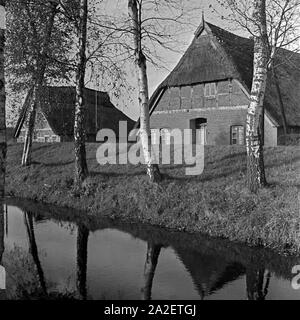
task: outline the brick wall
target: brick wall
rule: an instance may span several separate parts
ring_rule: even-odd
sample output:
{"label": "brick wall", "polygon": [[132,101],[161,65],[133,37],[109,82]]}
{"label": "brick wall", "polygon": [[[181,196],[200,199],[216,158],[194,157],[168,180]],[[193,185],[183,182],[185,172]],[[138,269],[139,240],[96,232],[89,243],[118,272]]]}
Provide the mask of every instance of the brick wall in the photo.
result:
{"label": "brick wall", "polygon": [[199,84],[191,86],[168,88],[163,95],[150,119],[151,124],[151,128],[166,128],[193,129],[193,123],[191,120],[198,118],[203,118],[207,119],[207,144],[214,145],[226,145],[230,144],[231,126],[237,125],[241,125],[245,127],[248,101],[247,97],[236,80],[229,80],[216,82],[216,95],[212,96],[205,96],[205,84]]}
{"label": "brick wall", "polygon": [[187,112],[183,111],[164,113],[154,113],[151,117],[151,128],[173,128],[186,129],[191,128],[191,120],[197,118],[207,118],[207,144],[212,145],[226,145],[230,144],[230,138],[231,126],[236,125],[245,125],[247,111],[245,108],[233,110],[223,108],[225,109],[190,110]]}
{"label": "brick wall", "polygon": [[[33,142],[34,141],[35,142],[60,142],[61,140],[61,138],[54,133],[51,129],[35,129]],[[23,129],[20,134],[17,140],[18,143],[23,143],[25,139],[25,130]]]}

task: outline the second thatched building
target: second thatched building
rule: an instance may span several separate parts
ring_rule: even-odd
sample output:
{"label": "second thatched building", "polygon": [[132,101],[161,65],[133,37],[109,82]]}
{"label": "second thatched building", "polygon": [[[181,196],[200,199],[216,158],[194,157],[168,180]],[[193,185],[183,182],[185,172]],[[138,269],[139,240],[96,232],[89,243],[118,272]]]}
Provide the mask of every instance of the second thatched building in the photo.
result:
{"label": "second thatched building", "polygon": [[[75,101],[76,96],[75,87],[59,87],[49,86],[43,88],[39,98],[39,104],[35,128],[34,137],[34,142],[64,142],[73,141]],[[101,129],[112,129],[115,133],[117,138],[119,138],[119,121],[127,121],[127,138],[129,131],[134,127],[134,121],[127,116],[112,104],[109,95],[105,92],[97,91],[85,88],[84,93],[85,106],[86,106],[85,118],[86,142],[96,142],[97,132]],[[23,142],[25,137],[25,119],[26,110],[22,110],[15,130],[15,136],[18,142]]]}

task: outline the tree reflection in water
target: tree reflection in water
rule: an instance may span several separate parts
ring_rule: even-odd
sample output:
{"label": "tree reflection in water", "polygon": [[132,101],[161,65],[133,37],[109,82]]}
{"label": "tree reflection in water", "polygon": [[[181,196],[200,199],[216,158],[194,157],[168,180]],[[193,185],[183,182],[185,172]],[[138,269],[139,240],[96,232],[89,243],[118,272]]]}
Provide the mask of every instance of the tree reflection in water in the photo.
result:
{"label": "tree reflection in water", "polygon": [[247,299],[250,300],[265,300],[268,293],[269,286],[271,277],[271,273],[270,272],[265,270],[265,268],[260,268],[258,269],[253,266],[251,266],[246,269],[246,279],[247,295]]}
{"label": "tree reflection in water", "polygon": [[83,224],[79,224],[78,226],[77,233],[77,277],[76,282],[77,286],[77,290],[81,299],[86,300],[87,298],[87,270],[88,248],[88,243],[89,231]]}
{"label": "tree reflection in water", "polygon": [[[24,209],[25,215],[24,219],[30,246],[30,250],[35,266],[32,270],[37,270],[38,280],[46,295],[51,295],[51,289],[47,288],[44,274],[38,254],[38,245],[35,235],[39,220],[46,222],[50,220],[69,225],[73,228],[77,226],[76,240],[72,244],[76,251],[76,273],[76,298],[89,299],[87,278],[88,266],[88,243],[95,241],[96,237],[89,239],[90,232],[113,229],[130,235],[135,239],[140,239],[147,244],[147,250],[143,273],[143,283],[133,284],[139,293],[142,300],[152,300],[152,290],[159,260],[163,254],[161,248],[171,248],[181,264],[189,275],[200,298],[204,299],[217,293],[226,298],[232,296],[228,285],[237,281],[244,286],[245,295],[236,298],[242,299],[246,297],[250,300],[262,300],[268,298],[268,293],[271,275],[277,277],[289,280],[291,267],[299,262],[299,258],[289,258],[277,255],[270,250],[249,247],[227,241],[182,233],[168,232],[161,229],[148,226],[133,224],[91,217],[84,219],[79,215],[74,217],[73,211],[69,215],[64,211],[60,214],[59,208],[54,211],[40,205],[35,212],[34,207],[30,202]],[[3,236],[4,228],[3,210],[2,213],[1,228]],[[115,260],[115,252],[104,252],[109,258],[111,254]],[[160,268],[172,268],[172,264],[165,266],[166,259]],[[100,272],[102,263],[100,258],[96,262]],[[138,256],[137,259],[145,260],[145,256]],[[0,248],[3,253],[3,240]],[[115,279],[112,273],[111,282]],[[65,248],[70,251],[70,246]],[[104,288],[98,288],[100,292]],[[164,276],[168,277],[167,271]],[[127,272],[131,271],[125,268]]]}
{"label": "tree reflection in water", "polygon": [[159,256],[161,249],[162,246],[153,244],[150,242],[147,243],[147,248],[146,259],[144,267],[144,285],[141,291],[142,293],[142,300],[151,300],[152,298],[152,288],[154,276],[158,261]]}
{"label": "tree reflection in water", "polygon": [[[4,208],[3,199],[0,194],[0,268],[4,266],[2,266],[2,261],[5,247],[4,246],[4,234],[5,230],[4,215]],[[5,290],[0,288],[0,300],[6,299],[5,298]],[[1,194],[1,190],[0,192]]]}
{"label": "tree reflection in water", "polygon": [[29,250],[31,254],[37,270],[39,281],[42,291],[42,292],[45,296],[47,295],[47,291],[45,279],[44,274],[41,263],[39,257],[38,248],[37,246],[35,234],[33,220],[33,214],[29,212],[24,212],[24,221],[26,228],[28,238],[29,246]]}

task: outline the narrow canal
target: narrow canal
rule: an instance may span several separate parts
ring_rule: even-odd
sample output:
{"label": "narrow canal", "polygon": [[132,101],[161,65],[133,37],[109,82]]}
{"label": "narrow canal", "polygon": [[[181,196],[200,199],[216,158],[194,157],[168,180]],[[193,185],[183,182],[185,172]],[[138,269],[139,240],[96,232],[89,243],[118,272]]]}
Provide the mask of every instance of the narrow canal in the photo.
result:
{"label": "narrow canal", "polygon": [[6,270],[6,299],[40,299],[44,297],[94,299],[255,299],[300,299],[300,290],[293,289],[292,280],[295,275],[292,271],[293,266],[300,264],[300,257],[283,257],[263,248],[252,248],[222,240],[167,231],[149,226],[133,224],[85,216],[67,210],[10,199],[4,204],[2,230],[4,241],[4,248],[2,262]]}

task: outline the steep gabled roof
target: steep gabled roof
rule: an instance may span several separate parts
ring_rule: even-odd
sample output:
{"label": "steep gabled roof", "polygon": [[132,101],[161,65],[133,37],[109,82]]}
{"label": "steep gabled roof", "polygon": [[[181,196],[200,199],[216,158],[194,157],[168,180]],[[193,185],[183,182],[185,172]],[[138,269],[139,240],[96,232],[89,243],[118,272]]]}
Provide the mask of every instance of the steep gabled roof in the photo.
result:
{"label": "steep gabled roof", "polygon": [[[46,86],[48,87],[43,87],[39,95],[39,104],[40,110],[46,119],[49,125],[55,134],[60,136],[69,135],[73,135],[74,123],[75,100],[76,96],[75,87],[67,86]],[[133,120],[128,117],[111,103],[110,98],[107,92],[96,91],[91,89],[85,88],[84,91],[84,96],[86,107],[85,120],[86,126],[85,126],[87,134],[96,134],[100,128],[106,128],[117,129],[120,121],[128,121],[128,127],[133,126]],[[20,133],[26,117],[27,110],[29,105],[25,103],[21,111],[15,132],[16,139]],[[97,129],[96,126],[96,121],[98,120]],[[98,107],[96,112],[96,103]]]}
{"label": "steep gabled roof", "polygon": [[[59,87],[49,86],[43,88],[40,98],[40,106],[41,110],[55,134],[60,136],[69,135],[73,135],[74,125],[74,117],[76,94],[75,87]],[[97,104],[100,108],[102,110],[106,108],[115,108],[110,101],[108,94],[105,92],[97,91],[85,88],[84,91],[84,97],[86,110],[85,114],[86,130],[86,134],[96,134],[95,117],[95,113],[96,97],[97,99]]]}
{"label": "steep gabled roof", "polygon": [[[184,86],[233,78],[239,80],[244,86],[247,91],[251,91],[253,68],[253,54],[254,44],[253,40],[236,35],[212,24],[203,21],[197,30],[194,38],[191,44],[174,69],[158,87],[150,99],[150,112],[153,113],[155,106],[155,102],[163,90],[169,87]],[[284,49],[278,49],[275,66],[283,99],[287,121],[289,126],[300,126],[300,55]],[[273,77],[269,73],[266,92],[265,101],[266,110],[280,126],[282,124],[282,120],[279,101]]]}
{"label": "steep gabled roof", "polygon": [[169,87],[190,85],[198,83],[220,80],[226,79],[230,77],[238,77],[239,75],[233,63],[229,58],[224,51],[217,47],[218,44],[210,36],[204,37],[199,36],[203,33],[207,31],[211,33],[209,29],[206,27],[200,31],[198,30],[191,44],[179,62],[173,70],[162,83],[159,87]]}

